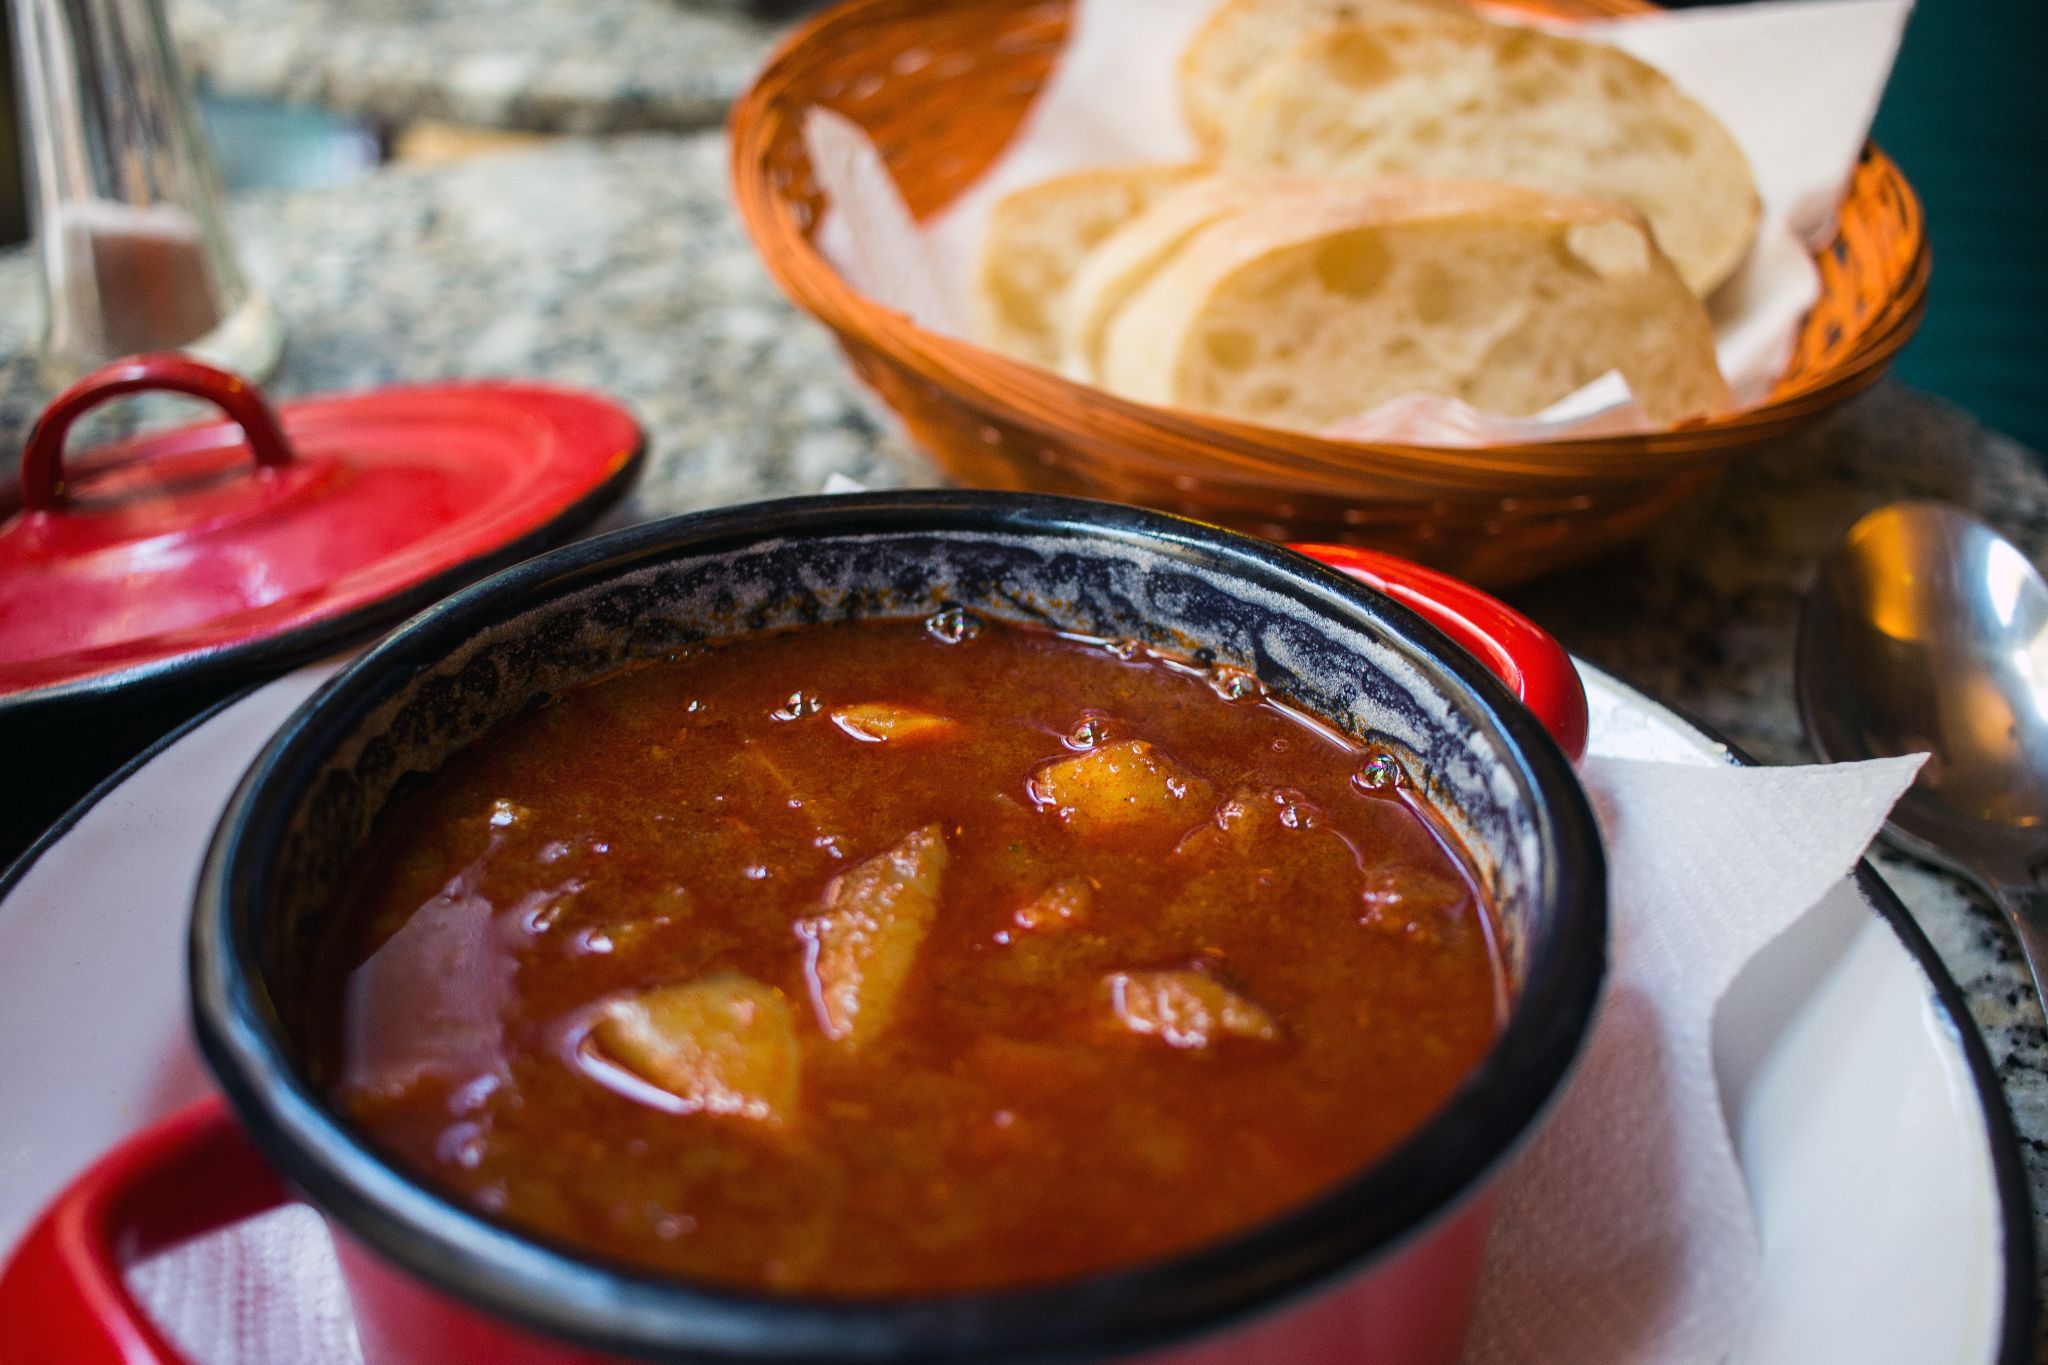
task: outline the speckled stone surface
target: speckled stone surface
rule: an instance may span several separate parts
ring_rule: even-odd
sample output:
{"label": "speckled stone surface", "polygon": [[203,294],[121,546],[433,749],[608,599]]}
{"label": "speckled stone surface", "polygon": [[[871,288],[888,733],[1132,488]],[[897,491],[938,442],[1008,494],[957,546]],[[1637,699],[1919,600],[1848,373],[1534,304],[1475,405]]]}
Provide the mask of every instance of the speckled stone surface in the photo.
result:
{"label": "speckled stone surface", "polygon": [[783,27],[713,0],[169,0],[171,24],[189,70],[204,86],[221,94],[314,104],[390,127],[425,118],[535,131],[691,130],[716,125],[765,57]]}
{"label": "speckled stone surface", "polygon": [[[936,482],[934,469],[897,437],[847,375],[825,333],[785,304],[760,270],[726,202],[723,140],[702,134],[566,143],[431,171],[392,169],[346,189],[239,203],[233,221],[251,274],[273,294],[290,335],[274,390],[287,394],[441,376],[531,375],[604,389],[628,402],[648,429],[653,455],[639,491],[611,522],[817,488],[833,470],[875,486]],[[1797,601],[1820,555],[1862,510],[1907,494],[1949,497],[1975,508],[2040,559],[2048,552],[2048,476],[2039,457],[1935,400],[1883,384],[1808,433],[1758,453],[1725,484],[1620,556],[1528,587],[1514,599],[1579,653],[1774,762],[1805,757],[1790,692]],[[1966,992],[2013,1102],[2039,1204],[2048,1208],[2048,1042],[2009,935],[1952,880],[1900,859],[1881,863]],[[18,446],[39,399],[34,367],[19,354],[36,323],[19,301],[35,298],[31,261],[17,252],[0,263],[1,438]]]}
{"label": "speckled stone surface", "polygon": [[[844,372],[827,334],[797,316],[764,276],[726,203],[723,137],[634,137],[474,160],[434,171],[388,170],[346,189],[238,203],[232,225],[248,272],[276,303],[287,329],[284,361],[271,387],[283,395],[442,377],[521,374],[603,389],[629,403],[651,435],[650,462],[630,516],[649,516],[817,488],[833,469],[876,486],[937,477],[892,434]],[[24,310],[0,308],[0,352],[10,356],[0,380],[0,432],[17,444],[38,400],[34,367],[18,355],[35,324]],[[17,252],[0,263],[0,300],[34,298],[31,263]]]}

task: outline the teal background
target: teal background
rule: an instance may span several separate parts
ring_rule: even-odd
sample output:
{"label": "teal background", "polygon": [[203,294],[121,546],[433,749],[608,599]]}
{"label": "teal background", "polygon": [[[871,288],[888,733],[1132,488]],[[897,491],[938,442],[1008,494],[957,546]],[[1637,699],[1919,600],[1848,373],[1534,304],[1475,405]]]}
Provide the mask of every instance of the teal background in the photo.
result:
{"label": "teal background", "polygon": [[2040,452],[2048,452],[2048,0],[1918,0],[1872,139],[1898,162],[1924,202],[1932,253],[1929,301],[1920,331],[1896,360],[1895,371],[1903,381],[1944,396]]}

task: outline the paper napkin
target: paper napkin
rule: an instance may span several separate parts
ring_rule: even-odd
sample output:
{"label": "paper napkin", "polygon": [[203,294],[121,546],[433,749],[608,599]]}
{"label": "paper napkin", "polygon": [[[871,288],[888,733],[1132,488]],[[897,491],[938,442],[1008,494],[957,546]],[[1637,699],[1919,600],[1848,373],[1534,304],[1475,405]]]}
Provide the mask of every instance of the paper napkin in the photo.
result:
{"label": "paper napkin", "polygon": [[1814,905],[1853,867],[1924,760],[1922,756],[1793,769],[1710,767],[1607,756],[1598,735],[1581,775],[1596,807],[1608,856],[1611,898],[1610,971],[1593,1034],[1565,1096],[1504,1181],[1467,1359],[1470,1365],[1721,1365],[1743,1325],[1760,1260],[1756,1225],[1719,1096],[1712,1058],[1713,1011],[1743,965]]}

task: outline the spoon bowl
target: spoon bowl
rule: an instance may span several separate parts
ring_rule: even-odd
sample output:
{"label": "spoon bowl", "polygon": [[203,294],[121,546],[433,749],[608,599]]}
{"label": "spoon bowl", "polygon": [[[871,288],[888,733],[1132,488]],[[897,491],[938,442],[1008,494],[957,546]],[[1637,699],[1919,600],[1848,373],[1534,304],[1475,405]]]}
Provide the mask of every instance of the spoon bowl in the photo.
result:
{"label": "spoon bowl", "polygon": [[1860,520],[1824,564],[1804,604],[1796,664],[1798,700],[1809,738],[1820,757],[1833,762],[1927,752],[1929,760],[1886,824],[1886,836],[1908,851],[1958,871],[1983,886],[2011,917],[2039,985],[2048,960],[2048,679],[2048,585],[2023,553],[1982,523],[1946,503],[1910,502],[1883,507]]}

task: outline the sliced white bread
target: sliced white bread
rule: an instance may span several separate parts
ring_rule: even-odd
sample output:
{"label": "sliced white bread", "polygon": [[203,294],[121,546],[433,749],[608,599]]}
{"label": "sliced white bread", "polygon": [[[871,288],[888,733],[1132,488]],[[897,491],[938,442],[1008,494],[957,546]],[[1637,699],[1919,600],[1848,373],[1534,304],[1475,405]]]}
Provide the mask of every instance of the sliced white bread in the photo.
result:
{"label": "sliced white bread", "polygon": [[1218,221],[1283,197],[1313,196],[1326,182],[1279,174],[1204,176],[1177,186],[1104,238],[1073,273],[1060,313],[1060,369],[1069,377],[1088,384],[1099,381],[1102,346],[1110,319],[1134,293],[1193,236]]}
{"label": "sliced white bread", "polygon": [[1083,170],[1038,183],[1003,198],[992,209],[973,271],[970,291],[975,336],[987,345],[1018,358],[1049,366],[1058,362],[1058,311],[1071,275],[1096,244],[1159,197],[1204,172],[1198,165],[1143,164]]}
{"label": "sliced white bread", "polygon": [[1642,213],[1694,292],[1704,296],[1734,272],[1749,247],[1760,211],[1754,181],[1742,151],[1719,121],[1652,67],[1612,47],[1523,28],[1477,21],[1455,24],[1392,20],[1339,26],[1309,35],[1258,69],[1234,106],[1222,157],[1229,166],[1336,176],[1396,175],[1491,180],[1624,203]]}
{"label": "sliced white bread", "polygon": [[1205,146],[1212,148],[1224,142],[1231,107],[1244,84],[1268,59],[1284,52],[1306,34],[1343,23],[1409,16],[1471,17],[1471,11],[1459,0],[1224,0],[1197,31],[1181,57],[1179,75],[1183,115],[1193,135]]}
{"label": "sliced white bread", "polygon": [[1356,184],[1346,201],[1284,202],[1219,221],[1191,239],[1111,320],[1102,368],[1105,387],[1133,399],[1316,432],[1407,392],[1457,397],[1488,413],[1531,415],[1610,370],[1620,370],[1647,416],[1661,425],[1711,413],[1728,405],[1706,312],[1632,211],[1613,205],[1487,183],[1388,180]]}

